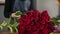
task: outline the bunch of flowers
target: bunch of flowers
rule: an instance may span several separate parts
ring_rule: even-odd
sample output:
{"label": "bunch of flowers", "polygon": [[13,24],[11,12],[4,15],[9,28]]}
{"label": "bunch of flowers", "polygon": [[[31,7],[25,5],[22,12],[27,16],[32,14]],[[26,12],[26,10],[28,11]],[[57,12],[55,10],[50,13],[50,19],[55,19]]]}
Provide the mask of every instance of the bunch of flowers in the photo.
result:
{"label": "bunch of flowers", "polygon": [[18,33],[19,34],[48,34],[53,31],[54,27],[53,23],[52,22],[51,20],[50,22],[50,17],[47,12],[47,10],[45,10],[41,13],[37,10],[31,10],[33,11],[29,11],[25,14],[21,15],[19,20],[18,21],[19,26]]}

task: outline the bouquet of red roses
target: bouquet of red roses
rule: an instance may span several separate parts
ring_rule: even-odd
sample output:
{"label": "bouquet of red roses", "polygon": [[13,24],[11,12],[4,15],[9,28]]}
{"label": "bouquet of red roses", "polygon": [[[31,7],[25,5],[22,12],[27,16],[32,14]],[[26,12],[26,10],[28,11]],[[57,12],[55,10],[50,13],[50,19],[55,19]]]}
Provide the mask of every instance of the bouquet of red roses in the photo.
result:
{"label": "bouquet of red roses", "polygon": [[53,31],[54,27],[53,23],[52,22],[51,20],[50,22],[50,17],[47,12],[47,10],[45,10],[41,13],[37,10],[31,10],[33,11],[29,11],[25,14],[20,16],[20,20],[19,18],[18,23],[19,25],[18,34],[48,34]]}

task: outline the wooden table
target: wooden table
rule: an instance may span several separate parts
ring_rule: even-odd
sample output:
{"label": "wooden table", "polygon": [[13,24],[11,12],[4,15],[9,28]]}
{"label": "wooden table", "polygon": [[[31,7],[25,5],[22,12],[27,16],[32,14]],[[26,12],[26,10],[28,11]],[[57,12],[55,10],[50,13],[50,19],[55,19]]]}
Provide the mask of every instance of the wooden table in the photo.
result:
{"label": "wooden table", "polygon": [[60,34],[60,33],[55,32],[53,32],[51,33],[49,34]]}
{"label": "wooden table", "polygon": [[[0,34],[10,34],[10,31],[3,31],[5,32],[0,32]],[[49,34],[60,34],[60,33],[55,32],[53,32],[51,33]],[[14,34],[18,34],[15,32],[11,33]]]}
{"label": "wooden table", "polygon": [[[0,34],[10,34],[10,31],[3,31],[5,32],[0,32]],[[15,32],[11,33],[14,34],[18,34]]]}

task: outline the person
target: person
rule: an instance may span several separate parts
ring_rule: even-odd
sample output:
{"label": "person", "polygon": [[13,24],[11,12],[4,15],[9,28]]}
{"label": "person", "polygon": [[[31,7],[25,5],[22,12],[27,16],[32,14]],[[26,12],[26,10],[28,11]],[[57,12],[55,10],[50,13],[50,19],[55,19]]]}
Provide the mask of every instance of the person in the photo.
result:
{"label": "person", "polygon": [[12,12],[12,8],[15,1],[16,0],[5,0],[5,4],[4,11],[4,16],[5,18],[9,18]]}
{"label": "person", "polygon": [[21,11],[23,14],[27,12],[30,8],[31,3],[30,0],[6,0],[5,3],[4,16],[7,18],[11,17],[9,16],[16,17],[15,13],[16,14],[15,12],[17,11]]}

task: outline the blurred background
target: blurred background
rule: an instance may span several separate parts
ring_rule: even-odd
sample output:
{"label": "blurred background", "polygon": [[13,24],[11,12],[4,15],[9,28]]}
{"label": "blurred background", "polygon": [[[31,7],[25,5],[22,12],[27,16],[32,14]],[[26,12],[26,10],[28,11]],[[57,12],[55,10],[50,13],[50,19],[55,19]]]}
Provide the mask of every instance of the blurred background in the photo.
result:
{"label": "blurred background", "polygon": [[[58,16],[60,11],[58,10],[60,10],[59,5],[56,4],[56,0],[33,0],[32,3],[33,6],[31,7],[35,8],[41,12],[44,10],[48,10],[48,12],[51,18],[54,17]],[[5,0],[0,0],[0,24],[3,20],[7,20],[8,19],[4,17],[4,6]]]}

